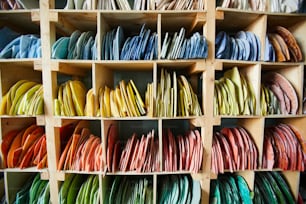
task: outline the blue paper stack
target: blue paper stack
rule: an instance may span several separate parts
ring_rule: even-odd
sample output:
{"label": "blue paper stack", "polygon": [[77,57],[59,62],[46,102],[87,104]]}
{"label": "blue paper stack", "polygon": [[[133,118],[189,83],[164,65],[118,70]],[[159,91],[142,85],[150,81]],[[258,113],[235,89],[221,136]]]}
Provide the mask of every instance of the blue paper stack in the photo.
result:
{"label": "blue paper stack", "polygon": [[216,52],[216,58],[219,59],[243,60],[248,61],[256,61],[260,60],[260,54],[261,46],[260,41],[258,36],[252,32],[246,31],[239,31],[235,36],[231,36],[225,32],[221,31],[217,34],[215,42]]}
{"label": "blue paper stack", "polygon": [[157,33],[153,32],[149,29],[145,29],[145,25],[143,25],[138,35],[133,36],[125,38],[123,28],[120,26],[106,33],[103,38],[102,45],[102,52],[101,59],[104,60],[152,60],[157,58]]}
{"label": "blue paper stack", "polygon": [[185,34],[186,34],[185,28],[182,27],[179,33],[175,32],[171,39],[168,32],[165,34],[162,46],[161,55],[161,59],[172,59],[170,60],[179,59],[200,59],[207,58],[208,52],[208,47],[207,42],[205,37],[196,32],[190,37],[192,38],[185,38]]}
{"label": "blue paper stack", "polygon": [[96,46],[97,42],[97,38],[94,32],[90,31],[86,32],[82,32],[78,30],[77,30],[72,33],[70,37],[62,37],[60,38],[53,44],[52,49],[52,59],[81,59],[86,60],[97,59],[97,54],[96,56],[97,51]]}
{"label": "blue paper stack", "polygon": [[273,46],[268,38],[268,36],[266,36],[265,39],[265,50],[264,61],[266,61],[275,62],[276,60],[276,54]]}
{"label": "blue paper stack", "polygon": [[41,56],[41,41],[39,37],[35,35],[31,34],[25,35],[21,35],[17,33],[6,27],[3,27],[0,31],[0,59],[17,58],[40,58]]}

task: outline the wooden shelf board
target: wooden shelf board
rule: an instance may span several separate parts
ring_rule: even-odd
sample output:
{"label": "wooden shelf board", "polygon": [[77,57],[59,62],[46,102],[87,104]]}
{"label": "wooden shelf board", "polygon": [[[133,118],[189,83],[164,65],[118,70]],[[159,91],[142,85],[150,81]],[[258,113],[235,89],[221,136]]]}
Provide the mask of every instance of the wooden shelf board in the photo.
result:
{"label": "wooden shelf board", "polygon": [[44,119],[44,116],[42,115],[36,116],[20,115],[0,115],[0,118],[3,119],[15,119],[17,118],[19,119],[26,118],[24,119],[29,118],[36,118],[41,124]]}
{"label": "wooden shelf board", "polygon": [[27,58],[19,59],[11,58],[9,59],[0,59],[0,65],[17,66],[15,65],[20,66],[33,67],[35,63],[41,63],[41,59],[39,58]]}
{"label": "wooden shelf board", "polygon": [[98,60],[100,61],[95,61],[95,63],[99,68],[99,66],[107,68],[113,70],[153,70],[154,65],[154,61],[146,60]]}
{"label": "wooden shelf board", "polygon": [[18,168],[7,168],[2,170],[5,172],[9,172],[7,173],[14,172],[24,172],[22,173],[27,172],[39,172],[43,173],[48,172],[48,169],[47,168],[43,169],[38,169],[35,167],[31,167],[22,169]]}
{"label": "wooden shelf board", "polygon": [[253,115],[236,115],[238,116],[230,115],[221,115],[219,116],[214,116],[216,117],[220,117],[222,120],[222,118],[226,118],[241,119],[256,118],[260,118],[263,116]]}
{"label": "wooden shelf board", "polygon": [[306,115],[300,114],[302,115],[296,114],[298,115],[272,115],[262,116],[265,118],[279,119],[292,118],[302,118],[306,117]]}

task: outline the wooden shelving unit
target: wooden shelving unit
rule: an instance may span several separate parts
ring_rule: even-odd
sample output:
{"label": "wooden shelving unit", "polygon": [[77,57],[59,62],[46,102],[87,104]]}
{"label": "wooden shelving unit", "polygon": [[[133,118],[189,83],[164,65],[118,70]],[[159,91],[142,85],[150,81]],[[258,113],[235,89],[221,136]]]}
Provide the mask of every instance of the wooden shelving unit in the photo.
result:
{"label": "wooden shelving unit", "polygon": [[[0,27],[7,26],[24,33],[34,33],[40,35],[42,47],[42,59],[16,59],[0,60],[1,97],[15,82],[21,79],[29,79],[43,84],[44,90],[44,102],[45,114],[41,116],[0,116],[1,124],[0,140],[8,131],[34,123],[44,127],[47,137],[48,169],[39,170],[35,168],[21,169],[0,169],[4,174],[4,186],[7,202],[13,203],[16,192],[31,173],[41,173],[41,178],[50,181],[50,195],[51,203],[58,203],[58,195],[61,184],[66,178],[68,174],[93,174],[99,176],[100,196],[100,202],[103,203],[104,196],[103,192],[108,191],[103,186],[116,175],[125,176],[146,176],[152,181],[154,192],[154,203],[157,203],[157,186],[161,176],[172,174],[191,174],[192,178],[201,181],[202,194],[201,203],[209,203],[210,185],[212,179],[216,179],[218,175],[211,173],[211,157],[212,139],[215,128],[219,128],[228,125],[241,125],[250,133],[259,151],[259,169],[252,171],[241,171],[233,172],[244,177],[248,184],[250,189],[254,191],[254,183],[256,171],[268,171],[261,168],[261,160],[263,153],[264,129],[268,121],[276,124],[281,122],[294,125],[301,133],[306,141],[306,116],[302,114],[304,73],[306,62],[306,42],[305,38],[306,24],[305,14],[278,14],[267,12],[242,11],[235,9],[216,8],[215,1],[205,0],[205,11],[114,11],[92,10],[63,10],[55,9],[55,0],[40,0],[40,9],[16,11],[0,11]],[[150,129],[155,129],[156,138],[162,143],[162,129],[167,127],[176,128],[181,128],[182,134],[190,128],[196,128],[200,131],[204,148],[203,162],[200,172],[196,174],[184,171],[172,172],[152,172],[148,173],[122,172],[111,173],[105,172],[57,171],[61,150],[61,142],[59,128],[63,126],[81,120],[86,120],[91,124],[93,132],[100,137],[104,148],[104,159],[107,145],[106,137],[108,128],[111,124],[119,124],[124,133],[124,128],[128,128],[128,133],[136,130],[145,134]],[[147,83],[153,83],[156,90],[160,74],[162,68],[183,73],[192,79],[195,91],[201,97],[200,101],[203,115],[186,117],[138,117],[116,118],[90,117],[83,116],[71,117],[54,116],[53,102],[56,97],[57,87],[63,79],[73,79],[77,78],[85,81],[87,90],[92,88],[96,96],[100,87],[107,85],[111,87],[115,87],[120,79],[133,78],[143,94]],[[255,115],[231,116],[215,116],[213,110],[214,83],[219,73],[236,66],[253,85],[257,103]],[[158,35],[158,59],[150,61],[145,60],[135,61],[101,61],[101,53],[102,35],[120,25],[124,27],[127,36],[139,31],[143,23]],[[282,115],[260,116],[260,88],[262,77],[266,72],[271,70],[281,73],[290,81],[297,93],[299,101],[298,115]],[[259,36],[261,43],[261,61],[239,61],[215,59],[215,35],[222,30],[233,32],[237,32],[241,30],[252,31]],[[162,44],[162,37],[164,33],[178,31],[183,26],[188,33],[199,32],[206,37],[208,44],[208,58],[196,60],[166,60],[160,59],[160,52]],[[276,25],[281,25],[289,29],[298,41],[303,53],[303,62],[297,63],[263,62],[265,37],[267,30]],[[51,59],[51,47],[59,36],[69,36],[75,30],[96,32],[98,37],[97,44],[98,60],[57,60]],[[300,172],[296,171],[284,171],[283,173],[287,179],[295,198],[297,198]],[[129,136],[125,135],[120,138],[123,144]],[[156,100],[156,91],[152,94]]]}

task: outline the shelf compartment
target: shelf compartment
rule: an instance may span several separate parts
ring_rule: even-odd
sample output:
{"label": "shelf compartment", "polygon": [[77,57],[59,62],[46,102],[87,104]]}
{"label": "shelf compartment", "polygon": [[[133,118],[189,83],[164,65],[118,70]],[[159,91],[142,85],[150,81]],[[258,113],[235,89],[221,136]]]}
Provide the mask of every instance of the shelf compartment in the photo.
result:
{"label": "shelf compartment", "polygon": [[[194,72],[194,67],[198,64],[192,65],[187,64],[186,66],[178,67],[178,69],[173,63],[167,64],[163,63],[157,64],[157,68],[156,101],[156,106],[155,113],[156,117],[164,118],[174,118],[178,117],[183,118],[204,116],[203,110],[204,110],[202,103],[202,94],[203,90],[202,85],[204,83],[203,74],[200,72]],[[187,93],[186,97],[183,96]]]}
{"label": "shelf compartment", "polygon": [[[127,202],[135,202],[133,195],[137,195],[137,198],[145,199],[147,203],[151,202],[153,203],[155,199],[156,194],[154,190],[155,182],[153,176],[105,176],[102,181],[102,197],[103,203],[111,203],[117,200],[123,200]],[[125,197],[123,199],[123,191],[126,191]],[[144,195],[143,192],[147,192]],[[137,189],[142,187],[142,189]]]}
{"label": "shelf compartment", "polygon": [[3,95],[8,91],[10,87],[18,81],[21,80],[27,80],[32,81],[38,83],[42,83],[42,74],[37,65],[40,64],[39,61],[25,60],[26,61],[21,60],[21,61],[18,60],[12,63],[4,62],[0,62],[1,79],[1,83],[2,89],[1,87],[2,94],[0,95]]}
{"label": "shelf compartment", "polygon": [[303,159],[303,155],[305,152],[304,147],[304,137],[302,133],[304,133],[304,128],[294,123],[295,122],[303,119],[291,118],[284,118],[272,119],[270,118],[265,120],[264,149],[262,161],[265,163],[264,169],[272,170],[276,169],[284,171],[304,171],[305,165],[305,160]]}
{"label": "shelf compartment", "polygon": [[[47,182],[49,178],[47,178],[41,173],[21,172],[6,172],[5,175],[6,183],[5,181],[6,189],[6,193],[7,203],[13,203],[15,200],[17,192],[22,189],[26,184],[31,185],[35,175],[40,174],[40,180],[47,180]],[[26,183],[26,182],[30,182],[31,183]]]}
{"label": "shelf compartment", "polygon": [[[253,117],[259,115],[258,104],[259,104],[260,86],[259,75],[260,77],[260,65],[255,64],[251,63],[241,64],[230,63],[227,61],[220,66],[217,63],[218,71],[221,66],[223,70],[215,73],[215,78],[216,78],[214,87],[215,91],[215,101],[214,106],[218,105],[219,106],[214,108],[215,116],[218,116],[226,118],[230,116],[233,117]],[[234,79],[238,77],[238,72],[240,77],[239,79]],[[232,90],[229,89],[232,85]],[[229,76],[225,76],[226,73]],[[237,75],[236,77],[231,75]],[[244,80],[241,80],[243,76]],[[240,82],[241,85],[239,85],[239,80]]]}
{"label": "shelf compartment", "polygon": [[[263,126],[264,122],[264,118],[243,118],[235,119],[232,118],[228,119],[222,119],[220,125],[214,127],[214,137],[216,137],[215,150],[219,149],[218,146],[220,146],[221,154],[223,155],[223,159],[230,159],[227,164],[230,168],[224,167],[225,161],[223,161],[223,167],[218,167],[216,174],[221,170],[223,170],[219,172],[244,172],[257,170],[261,165],[262,156],[263,136],[263,128],[257,128]],[[228,155],[222,153],[224,151],[234,155],[232,157],[228,157]],[[215,157],[216,159],[219,153],[215,152]],[[254,152],[254,151],[258,152],[251,155],[249,152]],[[246,141],[248,137],[252,141]],[[232,142],[235,142],[235,146],[233,146]],[[232,158],[236,159],[232,162],[231,160]],[[250,159],[256,159],[255,161],[251,161]],[[248,133],[246,137],[244,133]],[[237,147],[236,151],[233,147]],[[242,161],[243,157],[246,160]],[[226,142],[229,146],[227,147]],[[252,143],[252,147],[250,146]],[[231,166],[229,162],[231,162]],[[219,134],[219,136],[216,135]]]}
{"label": "shelf compartment", "polygon": [[[101,177],[97,175],[89,174],[88,175],[84,174],[67,174],[67,175],[64,182],[61,182],[59,189],[58,195],[60,203],[65,201],[72,202],[74,201],[79,202],[89,202],[89,200],[93,200],[95,204],[96,203],[101,202],[101,193],[99,193],[99,188],[101,185]],[[66,191],[67,188],[67,193]]]}
{"label": "shelf compartment", "polygon": [[[169,199],[175,203],[180,201],[185,202],[196,203],[200,203],[201,199],[201,193],[202,189],[201,188],[200,181],[196,180],[194,180],[188,175],[181,175],[173,174],[171,175],[161,175],[157,177],[157,202],[160,203],[167,202],[164,200],[169,200]],[[172,197],[170,196],[173,195],[176,194],[176,196]]]}
{"label": "shelf compartment", "polygon": [[[37,124],[35,118],[1,118],[1,127],[3,131],[1,132],[2,138],[1,138],[3,161],[1,165],[4,171],[13,172],[42,172],[47,171],[47,157],[45,127]],[[17,152],[20,150],[18,154]]]}
{"label": "shelf compartment", "polygon": [[159,153],[160,143],[159,134],[158,121],[154,120],[134,120],[132,121],[105,121],[103,127],[105,148],[106,150],[106,157],[108,173],[133,173],[140,174],[141,172],[145,173],[156,172],[160,172],[160,157]]}
{"label": "shelf compartment", "polygon": [[172,120],[162,120],[162,129],[160,134],[161,136],[160,141],[163,143],[159,146],[162,150],[162,160],[162,172],[169,173],[182,172],[186,172],[196,174],[202,172],[203,160],[205,150],[204,149],[203,141],[204,141],[201,128],[193,126],[192,121],[186,120],[179,120],[176,119]]}
{"label": "shelf compartment", "polygon": [[[284,66],[276,64],[277,65],[272,65],[268,64],[270,65],[264,65],[262,66],[261,77],[261,83],[263,82],[263,78],[265,74],[271,72],[275,72],[281,75],[286,78],[293,88],[296,93],[297,97],[298,106],[297,113],[291,115],[296,115],[296,116],[302,113],[302,107],[303,87],[303,66],[299,65],[296,66],[292,65],[293,66],[284,65]],[[290,117],[291,114],[286,114]]]}
{"label": "shelf compartment", "polygon": [[56,147],[59,154],[57,161],[57,170],[60,172],[95,172],[104,171],[104,163],[102,158],[104,158],[103,149],[103,145],[101,137],[96,135],[101,135],[101,125],[100,121],[76,121],[56,129],[60,132],[57,132],[56,137],[60,140]]}
{"label": "shelf compartment", "polygon": [[303,38],[305,31],[304,29],[306,24],[305,15],[269,15],[267,19],[267,31],[273,31],[273,28],[277,26],[281,26],[289,30],[292,34],[296,40],[299,47],[300,47],[302,54],[302,62],[306,62],[305,54],[306,52],[305,46],[306,44],[304,38]]}
{"label": "shelf compartment", "polygon": [[[134,96],[135,98],[140,96],[144,104],[145,102],[145,93],[146,93],[148,84],[152,84],[149,86],[153,86],[154,64],[141,62],[137,63],[136,62],[134,67],[133,64],[119,63],[117,67],[117,63],[96,63],[93,72],[94,89],[94,93],[99,97],[98,102],[100,105],[101,116],[106,118],[107,117],[129,117],[139,117],[152,116],[153,108],[150,112],[146,104],[144,108],[145,112],[141,111],[138,106],[131,106],[132,100],[133,102],[133,97],[129,97],[132,93],[128,91],[128,86],[131,86],[132,82],[133,82],[137,90],[138,90],[139,96]],[[105,103],[105,97],[108,93],[104,90],[109,90],[110,94],[113,94],[113,101],[120,101],[121,106],[116,105],[112,107],[110,103],[110,109]],[[115,89],[121,93],[122,100],[118,100],[118,96],[114,95],[115,93]],[[137,93],[133,88],[133,94]],[[106,111],[103,113],[101,107]],[[115,112],[116,108],[117,107],[118,112]],[[140,100],[138,97],[136,100]],[[137,109],[139,111],[138,115]]]}
{"label": "shelf compartment", "polygon": [[[58,116],[72,116],[70,117],[79,116],[91,116],[86,108],[86,103],[90,100],[95,100],[93,93],[91,98],[87,100],[87,94],[91,91],[92,85],[92,72],[91,63],[87,62],[79,63],[72,63],[68,61],[64,63],[62,62],[58,63],[57,61],[53,61],[53,70],[58,70],[61,72],[52,71],[52,78],[54,79],[54,83],[52,85],[52,91],[54,103],[53,109],[53,113]],[[95,105],[91,105],[93,112],[96,107]],[[96,116],[94,112],[92,116]],[[79,95],[73,95],[78,94]]]}

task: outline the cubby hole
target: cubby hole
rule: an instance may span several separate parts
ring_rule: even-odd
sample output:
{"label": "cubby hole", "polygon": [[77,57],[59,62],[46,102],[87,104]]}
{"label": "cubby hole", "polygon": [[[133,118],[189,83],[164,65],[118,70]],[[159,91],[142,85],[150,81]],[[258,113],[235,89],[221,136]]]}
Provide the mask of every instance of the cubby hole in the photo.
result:
{"label": "cubby hole", "polygon": [[188,172],[197,173],[201,172],[203,163],[204,152],[203,137],[201,130],[201,128],[193,126],[189,120],[179,119],[175,119],[171,120],[163,120],[162,123],[161,141],[162,153],[162,170],[166,172]]}
{"label": "cubby hole", "polygon": [[134,175],[127,176],[123,176],[118,175],[114,176],[107,176],[103,178],[102,183],[102,197],[103,203],[109,203],[117,201],[124,201],[129,202],[129,201],[133,202],[134,195],[137,195],[140,199],[144,199],[147,203],[153,202],[155,194],[154,189],[154,183],[153,176],[145,176],[141,175],[133,176]]}
{"label": "cubby hole", "polygon": [[[100,27],[101,33],[100,39],[101,45],[101,60],[147,60],[152,59],[152,60],[157,58],[157,43],[158,39],[157,30],[157,13],[119,13],[115,17],[112,13],[102,12],[101,17]],[[140,41],[143,45],[139,46]]]}
{"label": "cubby hole", "polygon": [[[28,58],[41,58],[42,53],[41,52],[40,27],[39,19],[35,18],[40,15],[35,11],[30,12],[28,11],[23,12],[4,12],[0,14],[1,23],[0,24],[0,31],[5,37],[2,42],[0,46],[0,58],[5,59],[11,58],[15,59],[19,58],[23,59]],[[24,19],[21,22],[20,19]]]}
{"label": "cubby hole", "polygon": [[305,121],[304,118],[284,117],[279,117],[275,118],[265,118],[264,134],[263,159],[263,169],[272,170],[272,169],[286,171],[304,171],[305,165],[303,158],[303,147],[305,139],[305,128],[301,124]]}
{"label": "cubby hole", "polygon": [[73,120],[63,119],[61,127],[56,127],[55,130],[56,134],[55,136],[58,142],[56,145],[56,151],[58,152],[57,169],[58,171],[77,172],[95,172],[102,171],[104,167],[104,162],[102,161],[104,157],[103,146],[103,140],[101,136],[101,130],[102,132],[101,123],[99,120],[79,120],[77,121]]}
{"label": "cubby hole", "polygon": [[[57,116],[65,116],[69,117],[78,116],[82,116],[93,117],[97,116],[97,112],[95,100],[95,94],[93,88],[92,82],[93,80],[91,63],[78,63],[61,62],[53,64],[53,68],[52,77],[55,83],[52,84],[53,104],[53,114]],[[89,111],[87,106],[91,109]],[[91,95],[88,97],[89,93]]]}
{"label": "cubby hole", "polygon": [[67,12],[55,10],[51,10],[50,15],[54,16],[56,20],[50,22],[51,28],[51,36],[52,36],[50,44],[51,48],[51,58],[55,59],[84,60],[96,60],[98,55],[98,38],[97,17],[97,12],[91,12],[87,11],[74,13],[75,12]]}
{"label": "cubby hole", "polygon": [[[193,12],[179,13],[162,13],[161,16],[160,21],[158,22],[161,29],[161,37],[160,42],[159,59],[164,60],[196,60],[206,59],[208,55],[208,42],[204,33],[204,26],[206,23],[205,14],[198,14]],[[177,24],[178,20],[181,24]]]}
{"label": "cubby hole", "polygon": [[[146,116],[153,117],[153,100],[146,100],[146,95],[152,98],[154,93],[153,86],[153,63],[145,63],[139,62],[131,64],[127,63],[119,63],[99,63],[95,64],[94,76],[95,80],[94,88],[98,97],[98,102],[101,112],[100,116],[109,118],[110,117],[137,117]],[[110,95],[110,104],[104,99]],[[149,85],[151,90],[149,95]]]}
{"label": "cubby hole", "polygon": [[259,88],[260,67],[259,65],[251,64],[245,64],[239,63],[237,64],[229,62],[222,62],[220,67],[222,67],[222,71],[215,72],[214,99],[214,115],[220,115],[221,117],[234,116],[253,116],[258,115],[258,110],[260,87]]}
{"label": "cubby hole", "polygon": [[[298,194],[298,185],[299,184],[295,183],[299,181],[299,173],[294,171],[283,172],[281,171],[261,171],[259,172],[255,172],[255,176],[254,181],[255,187],[254,185],[255,196],[257,196],[261,195],[262,199],[268,199],[264,193],[262,192],[268,191],[267,186],[266,188],[267,184],[273,185],[272,184],[274,183],[278,188],[282,189],[282,192],[287,191],[286,197],[283,192],[282,193],[286,202],[294,202],[297,200]],[[270,191],[275,194],[276,190],[271,189]]]}
{"label": "cubby hole", "polygon": [[30,61],[22,63],[15,62],[11,63],[2,63],[0,64],[1,78],[2,96],[17,82],[21,80],[25,80],[32,81],[38,83],[42,83],[42,75],[41,71],[35,69],[34,63]]}
{"label": "cubby hole", "polygon": [[[213,193],[218,191],[219,190],[221,194],[221,190],[223,194],[223,195],[228,193],[228,190],[238,190],[235,194],[239,197],[243,195],[239,192],[238,188],[238,184],[240,186],[239,189],[243,188],[247,191],[253,192],[254,190],[254,184],[255,172],[253,171],[242,171],[244,172],[227,173],[223,174],[219,174],[216,178],[211,180],[210,187],[210,193],[214,194]],[[227,190],[226,190],[229,183],[233,184],[231,185],[236,185],[236,187],[232,187]],[[249,197],[245,199],[251,199]],[[219,199],[221,198],[216,198]]]}
{"label": "cubby hole", "polygon": [[[218,11],[216,17],[217,15],[216,28],[216,32],[215,47],[216,47],[215,56],[216,59],[221,59],[251,61],[259,61],[263,59],[263,45],[265,33],[266,17],[265,15],[257,13],[243,13],[243,21],[239,20],[233,20],[241,18],[241,12],[229,11]],[[235,49],[235,52],[231,51]]]}
{"label": "cubby hole", "polygon": [[[201,203],[202,195],[202,191],[200,183],[200,181],[193,178],[188,174],[173,174],[169,175],[165,174],[166,175],[158,175],[157,178],[157,197],[156,199],[158,203],[161,203],[166,200],[170,199],[175,203],[179,202],[180,201],[184,202],[197,203]],[[175,194],[178,196],[171,197],[171,195],[173,195]]]}
{"label": "cubby hole", "polygon": [[138,174],[144,173],[159,172],[160,170],[160,146],[161,142],[159,136],[158,122],[155,120],[122,120],[116,121],[108,120],[104,122],[104,136],[105,142],[107,170],[110,174],[118,172],[125,174],[133,173]]}
{"label": "cubby hole", "polygon": [[177,64],[178,63],[172,63],[162,62],[157,64],[157,67],[156,103],[155,115],[158,117],[171,118],[181,117],[182,118],[195,117],[204,116],[203,97],[203,75],[199,72],[194,72],[193,70],[198,68],[203,65],[200,63],[191,63],[189,62]]}
{"label": "cubby hole", "polygon": [[[263,119],[259,118],[221,118],[221,124],[217,126],[214,126],[213,132],[213,149],[212,154],[214,154],[212,161],[212,169],[215,173],[238,172],[244,172],[253,171],[259,169],[261,165],[263,138],[263,128],[258,128],[263,126]],[[222,154],[223,158],[220,160],[221,158],[219,154]]]}
{"label": "cubby hole", "polygon": [[1,110],[1,115],[8,115],[15,116],[19,115],[34,116],[43,115],[44,113],[43,97],[42,74],[35,62],[31,61],[17,62],[8,63],[6,62],[0,63],[1,81],[1,91],[2,101],[1,101],[3,108],[6,103],[6,107]]}
{"label": "cubby hole", "polygon": [[101,178],[100,176],[95,174],[79,173],[78,174],[74,173],[68,173],[64,175],[65,180],[61,181],[58,182],[59,188],[58,196],[59,198],[59,202],[68,201],[72,201],[81,202],[85,200],[87,200],[84,202],[92,201],[95,203],[101,203],[101,194],[99,191],[100,184],[101,182]]}
{"label": "cubby hole", "polygon": [[[1,118],[1,129],[2,127],[1,135],[2,155],[2,159],[1,168],[16,168],[22,170],[26,168],[31,169],[34,171],[43,171],[47,166],[47,155],[46,142],[45,127],[41,124],[39,124],[39,120],[37,118],[29,117],[22,118]],[[15,154],[14,160],[12,156],[14,153],[12,152],[18,151],[18,149],[21,149],[20,153]],[[35,152],[35,154],[32,153]]]}
{"label": "cubby hole", "polygon": [[[303,67],[300,65],[289,65],[271,64],[267,64],[262,66],[261,73],[261,86],[267,87],[270,93],[272,92],[277,101],[276,101],[279,111],[272,113],[272,115],[298,115],[302,113],[303,77]],[[283,102],[281,102],[281,96],[285,97],[287,105],[285,106]],[[271,115],[271,113],[264,114],[261,109],[261,114],[266,115]],[[271,89],[272,85],[277,88],[277,90]],[[290,101],[290,109],[288,104],[288,99]],[[281,92],[277,92],[280,86]],[[285,107],[289,108],[285,111]],[[272,108],[272,104],[270,103],[270,104]],[[287,93],[284,95],[282,94]]]}
{"label": "cubby hole", "polygon": [[[288,30],[295,39],[297,45],[301,51],[302,57],[303,58],[297,62],[305,62],[305,52],[306,54],[305,43],[306,43],[304,37],[306,20],[303,16],[299,16],[293,15],[292,16],[288,15],[268,15],[267,20],[267,33],[271,32],[275,32],[275,27],[279,26],[283,27]],[[284,40],[290,42],[291,44],[295,41],[290,38],[289,34],[286,34]],[[286,42],[290,50],[291,49],[295,49],[297,48],[292,48],[289,46],[291,45]]]}
{"label": "cubby hole", "polygon": [[[19,194],[18,196],[18,200],[22,202],[23,202],[28,199],[29,199],[29,196],[34,196],[32,195],[34,194],[30,195],[29,191],[32,184],[33,184],[34,178],[38,177],[38,183],[39,181],[42,185],[40,190],[44,190],[49,182],[48,178],[44,178],[41,173],[23,172],[5,172],[5,176],[6,184],[5,182],[6,188],[6,192],[7,198],[6,202],[9,203],[13,203],[16,201],[17,197],[17,193]],[[38,190],[35,192],[38,193]]]}

